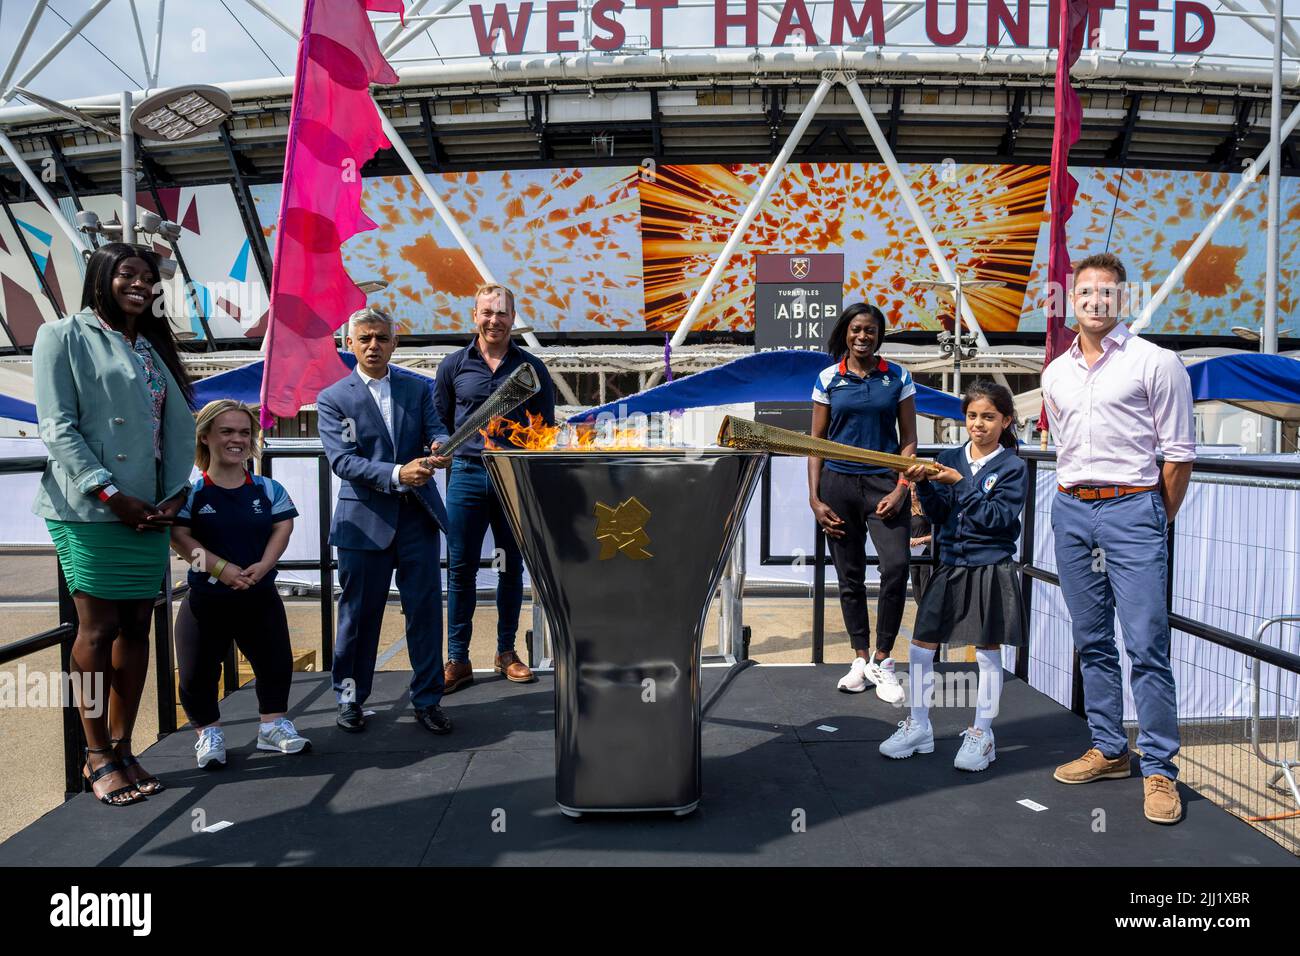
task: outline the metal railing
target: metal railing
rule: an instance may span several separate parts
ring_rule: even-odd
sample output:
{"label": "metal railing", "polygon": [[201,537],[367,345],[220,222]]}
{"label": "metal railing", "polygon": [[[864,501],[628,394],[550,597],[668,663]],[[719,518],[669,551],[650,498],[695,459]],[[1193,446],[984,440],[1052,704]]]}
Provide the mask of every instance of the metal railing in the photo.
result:
{"label": "metal railing", "polygon": [[[1174,524],[1168,528],[1169,582],[1166,595],[1171,628],[1248,659],[1252,668],[1252,707],[1248,737],[1256,766],[1275,769],[1269,787],[1284,779],[1299,804],[1296,776],[1300,752],[1291,757],[1283,755],[1284,737],[1293,740],[1296,721],[1283,714],[1284,701],[1293,700],[1281,691],[1262,690],[1261,668],[1271,668],[1278,674],[1300,675],[1300,656],[1261,639],[1268,628],[1300,619],[1300,615],[1278,615],[1262,623],[1251,639],[1173,611]],[[328,542],[333,496],[331,471],[320,446],[265,447],[261,471],[270,478],[277,458],[311,458],[317,461],[319,555],[315,559],[279,561],[277,570],[316,570],[322,578],[319,590],[322,670],[331,666],[334,629],[334,573],[337,565]],[[1023,516],[1019,559],[1022,607],[1027,623],[1034,612],[1033,582],[1060,587],[1056,573],[1035,560],[1038,473],[1041,464],[1055,462],[1055,454],[1021,446],[1018,453],[1028,466],[1028,496]],[[171,601],[185,593],[185,587],[171,588],[169,573],[155,605],[154,637],[160,737],[176,730]],[[59,568],[59,626],[0,648],[0,665],[58,645],[64,672],[70,673],[72,645],[77,633],[76,611]],[[745,577],[743,553],[733,554],[719,586],[722,599],[720,656],[745,657],[742,620]],[[1262,479],[1296,479],[1300,471],[1290,463],[1203,459],[1194,464],[1194,473]],[[812,662],[821,663],[824,657],[826,543],[820,529],[815,529]],[[80,754],[84,742],[76,706],[66,701],[63,718],[67,796],[82,790]],[[760,552],[763,565],[791,565],[806,558],[800,555],[773,555],[770,546],[772,491],[770,470],[765,469],[760,490]],[[1219,802],[1243,816],[1247,802],[1207,778],[1200,784]],[[1069,706],[1076,714],[1083,715],[1083,693],[1077,651],[1073,653]],[[545,655],[545,635],[539,608],[534,604],[534,629],[529,646],[530,665]],[[1276,757],[1263,751],[1263,727],[1270,714],[1261,714],[1260,699],[1271,694]],[[43,470],[45,458],[0,460],[0,475]],[[1016,654],[1015,673],[1027,683],[1033,644]],[[1186,724],[1188,752],[1202,746],[1203,721]],[[227,695],[238,687],[233,643],[225,671]],[[919,455],[931,458],[944,446],[931,445],[920,448]],[[916,564],[935,565],[938,559],[934,555],[913,559]],[[879,557],[867,555],[867,564],[879,565]],[[1269,835],[1287,845],[1287,836]],[[1225,732],[1221,726],[1212,732],[1221,738]]]}
{"label": "metal railing", "polygon": [[[172,586],[169,568],[154,602],[154,627],[155,673],[157,684],[159,739],[177,729],[175,689],[173,682],[174,663],[172,601],[187,594],[188,585]],[[60,670],[63,675],[72,675],[72,652],[79,626],[77,611],[60,564],[56,560],[58,617],[60,622],[56,627],[0,647],[0,667],[57,646],[60,654]],[[64,750],[65,800],[89,788],[82,773],[82,754],[86,743],[78,709],[70,694],[62,707],[62,737]],[[0,475],[43,472],[46,464],[43,456],[0,460]],[[225,669],[225,688],[227,695],[237,688],[233,643]]]}
{"label": "metal railing", "polygon": [[[277,444],[273,441],[264,442],[259,465],[261,475],[272,478],[276,459],[315,459],[317,471],[318,526],[317,530],[318,552],[315,559],[280,559],[275,570],[293,570],[316,571],[321,576],[317,596],[320,607],[321,637],[321,671],[331,670],[335,625],[334,599],[335,595],[335,573],[339,566],[329,542],[334,497],[332,472],[322,446],[316,441],[294,440],[293,444]],[[532,627],[528,633],[528,663],[531,668],[544,665],[545,648],[544,618],[535,604]],[[480,558],[480,569],[492,568],[491,561]],[[442,558],[439,565],[445,570],[448,562]]]}
{"label": "metal railing", "polygon": [[[1181,780],[1220,806],[1246,820],[1291,852],[1300,852],[1300,793],[1290,787],[1297,804],[1281,814],[1280,798],[1289,795],[1274,786],[1282,776],[1292,785],[1297,760],[1282,756],[1286,747],[1300,759],[1296,721],[1300,655],[1263,639],[1268,629],[1300,619],[1300,614],[1276,614],[1264,621],[1247,637],[1175,609],[1176,603],[1215,607],[1210,601],[1175,594],[1175,567],[1182,547],[1200,547],[1208,556],[1240,543],[1197,539],[1194,528],[1179,536],[1176,521],[1167,530],[1167,580],[1165,597],[1171,631],[1194,638],[1192,642],[1171,641],[1171,665],[1183,697],[1179,719],[1180,753],[1176,760]],[[1054,621],[1068,634],[1068,619],[1050,607],[1034,608],[1034,581],[1059,589],[1059,576],[1034,555],[1036,519],[1050,512],[1038,498],[1038,475],[1042,466],[1055,464],[1055,453],[1021,447],[1029,471],[1020,562],[1023,607],[1028,621],[1037,613],[1026,653],[1017,654],[1016,674],[1034,687],[1029,664],[1036,663],[1042,681],[1045,659],[1034,647],[1048,636],[1046,623]],[[1202,458],[1192,465],[1199,484],[1249,483],[1253,486],[1288,489],[1300,495],[1300,468],[1288,462]],[[1070,641],[1068,690],[1064,695],[1042,686],[1036,688],[1062,700],[1080,717],[1085,713],[1080,657]],[[1219,606],[1248,618],[1249,591],[1242,587],[1231,589],[1233,604]],[[1137,721],[1125,721],[1131,746],[1136,747]],[[1269,757],[1262,748],[1267,731],[1278,756]],[[1263,572],[1260,564],[1242,575],[1249,580]],[[1266,779],[1268,767],[1278,768],[1271,781]],[[1246,711],[1247,694],[1253,706]]]}
{"label": "metal railing", "polygon": [[[1277,614],[1261,623],[1250,638],[1175,610],[1175,562],[1180,555],[1173,521],[1168,527],[1166,603],[1171,630],[1197,639],[1191,651],[1179,658],[1176,645],[1170,652],[1178,686],[1202,683],[1214,698],[1252,701],[1251,712],[1208,717],[1198,713],[1181,714],[1179,722],[1182,750],[1178,760],[1181,779],[1223,807],[1246,820],[1292,852],[1300,852],[1300,786],[1296,785],[1300,756],[1300,655],[1263,639],[1268,629],[1300,620],[1300,614]],[[1053,617],[1053,607],[1035,608],[1034,581],[1059,589],[1056,570],[1035,553],[1040,544],[1039,521],[1050,513],[1050,501],[1039,501],[1039,476],[1043,466],[1054,466],[1056,453],[1023,446],[1017,451],[1028,467],[1028,495],[1023,513],[1019,555],[1022,611],[1030,637],[1028,645],[1016,653],[1014,669],[1018,678],[1066,704],[1077,716],[1084,717],[1083,686],[1078,654],[1069,635],[1069,673],[1057,673],[1061,683],[1050,687],[1053,665],[1042,656],[1043,640],[1052,640],[1043,619]],[[1300,490],[1300,467],[1289,462],[1203,458],[1193,464],[1193,473],[1202,483],[1237,484]],[[814,524],[812,663],[823,663],[827,552],[824,535]],[[801,555],[770,553],[770,479],[765,474],[760,555],[764,565],[788,565],[810,561]],[[942,446],[922,446],[917,455],[932,458]],[[1212,550],[1223,542],[1190,540],[1191,544]],[[1068,636],[1068,618],[1055,615],[1055,621]],[[937,557],[913,558],[913,563],[934,565]],[[1127,722],[1131,744],[1135,744],[1136,724]],[[879,566],[878,555],[867,554],[867,565]],[[1032,661],[1040,683],[1030,680]],[[1295,565],[1284,558],[1276,562],[1283,568]]]}

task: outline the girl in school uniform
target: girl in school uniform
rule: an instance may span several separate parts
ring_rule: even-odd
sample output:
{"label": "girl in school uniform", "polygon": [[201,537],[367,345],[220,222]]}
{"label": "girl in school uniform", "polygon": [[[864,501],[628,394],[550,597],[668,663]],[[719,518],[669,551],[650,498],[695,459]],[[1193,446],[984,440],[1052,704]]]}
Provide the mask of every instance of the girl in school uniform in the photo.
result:
{"label": "girl in school uniform", "polygon": [[1026,643],[1017,570],[1013,561],[1027,489],[1027,468],[1015,452],[1013,396],[1005,386],[979,379],[966,390],[961,402],[971,440],[961,447],[942,451],[936,459],[944,471],[929,477],[921,465],[904,473],[916,486],[923,508],[932,522],[940,563],[919,601],[909,655],[911,712],[894,735],[879,746],[883,755],[898,759],[935,750],[929,709],[934,693],[934,656],[940,642],[955,647],[975,644],[979,673],[975,721],[965,732],[953,765],[959,770],[983,771],[996,757],[992,722],[997,713],[1002,684],[1001,645],[1023,647]]}

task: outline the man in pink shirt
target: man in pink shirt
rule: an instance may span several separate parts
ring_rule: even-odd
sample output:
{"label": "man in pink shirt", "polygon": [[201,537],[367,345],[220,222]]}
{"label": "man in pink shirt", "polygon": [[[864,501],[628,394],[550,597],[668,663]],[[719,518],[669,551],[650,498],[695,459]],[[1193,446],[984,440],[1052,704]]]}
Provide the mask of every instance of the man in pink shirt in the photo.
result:
{"label": "man in pink shirt", "polygon": [[1083,756],[1056,769],[1054,778],[1068,785],[1131,776],[1127,734],[1123,726],[1122,670],[1113,626],[1117,611],[1131,668],[1131,688],[1138,716],[1145,817],[1156,823],[1174,824],[1183,817],[1173,760],[1179,749],[1176,690],[1169,658],[1170,634],[1167,612],[1167,530],[1185,496],[1195,454],[1190,378],[1178,356],[1135,335],[1118,321],[1126,306],[1124,265],[1112,254],[1099,254],[1078,263],[1071,298],[1078,328],[1077,339],[1043,372],[1042,391],[1057,449],[1058,492],[1053,502],[1052,523],[1061,589],[1069,611],[1083,679],[1085,708],[1093,745]]}

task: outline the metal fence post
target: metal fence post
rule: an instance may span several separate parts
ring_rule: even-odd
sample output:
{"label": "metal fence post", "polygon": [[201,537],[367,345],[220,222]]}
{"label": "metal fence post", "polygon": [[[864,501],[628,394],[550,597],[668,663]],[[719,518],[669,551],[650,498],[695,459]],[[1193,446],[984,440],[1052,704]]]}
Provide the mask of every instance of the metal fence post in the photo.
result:
{"label": "metal fence post", "polygon": [[334,619],[333,601],[334,580],[329,539],[332,516],[332,489],[331,472],[327,458],[322,454],[317,458],[318,474],[319,558],[321,637],[321,661],[320,668],[322,672],[332,670],[332,658]]}
{"label": "metal fence post", "polygon": [[74,692],[63,702],[62,713],[65,777],[65,788],[64,799],[68,800],[87,788],[82,772],[81,752],[85,744],[84,734],[73,686],[72,649],[78,634],[79,620],[75,604],[70,594],[61,565],[56,558],[58,604],[60,624],[70,625],[71,630],[60,641],[60,666],[63,674],[68,675],[67,687]]}
{"label": "metal fence post", "polygon": [[[1035,557],[1037,485],[1037,460],[1030,457],[1027,461],[1027,494],[1022,525],[1020,560],[1022,566],[1033,566]],[[1028,679],[1032,614],[1033,579],[1027,575],[1021,575],[1021,597],[1025,644],[1016,651],[1015,676],[1028,684]]]}
{"label": "metal fence post", "polygon": [[175,682],[174,674],[175,668],[172,646],[172,590],[170,578],[171,572],[169,567],[162,580],[163,604],[154,603],[154,624],[157,690],[158,702],[158,740],[177,730]]}
{"label": "metal fence post", "polygon": [[826,548],[825,538],[819,525],[815,523],[814,576],[813,588],[814,594],[813,621],[812,664],[824,664],[824,622],[825,612],[824,603]]}

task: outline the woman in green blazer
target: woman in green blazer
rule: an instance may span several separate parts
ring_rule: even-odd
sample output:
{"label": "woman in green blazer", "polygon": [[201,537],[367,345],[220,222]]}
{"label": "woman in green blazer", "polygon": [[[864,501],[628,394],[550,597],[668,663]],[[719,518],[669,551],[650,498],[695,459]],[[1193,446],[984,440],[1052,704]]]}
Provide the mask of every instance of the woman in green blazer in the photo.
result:
{"label": "woman in green blazer", "polygon": [[142,246],[112,242],[93,252],[87,264],[81,313],[41,326],[32,352],[39,430],[49,458],[32,511],[45,518],[80,619],[71,659],[87,746],[84,774],[101,801],[116,806],[134,803],[163,789],[162,783],[143,769],[131,751],[130,739],[148,671],[151,610],[168,569],[168,528],[187,497],[195,446],[191,382],[183,366],[162,298],[157,254]]}

